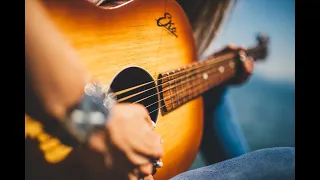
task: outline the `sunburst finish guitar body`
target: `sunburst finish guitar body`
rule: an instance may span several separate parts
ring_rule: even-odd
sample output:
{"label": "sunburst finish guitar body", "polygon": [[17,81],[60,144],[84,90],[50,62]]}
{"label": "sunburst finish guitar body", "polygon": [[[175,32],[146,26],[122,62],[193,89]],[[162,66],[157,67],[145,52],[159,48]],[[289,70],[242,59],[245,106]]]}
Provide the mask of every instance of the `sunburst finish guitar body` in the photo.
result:
{"label": "sunburst finish guitar body", "polygon": [[[198,58],[190,24],[182,8],[173,0],[137,0],[129,1],[117,6],[98,7],[85,0],[43,0],[42,3],[51,19],[58,28],[66,41],[71,44],[95,80],[104,86],[109,87],[112,92],[117,95],[116,100],[124,102],[138,102],[146,106],[156,126],[155,132],[161,135],[164,140],[163,168],[158,169],[154,179],[166,180],[188,169],[196,157],[202,136],[203,126],[203,104],[201,94],[207,90],[232,77],[236,72],[237,60],[233,54],[217,59],[209,60],[205,63],[197,63]],[[133,87],[137,88],[127,92],[123,90]],[[26,122],[35,121],[26,116]]]}

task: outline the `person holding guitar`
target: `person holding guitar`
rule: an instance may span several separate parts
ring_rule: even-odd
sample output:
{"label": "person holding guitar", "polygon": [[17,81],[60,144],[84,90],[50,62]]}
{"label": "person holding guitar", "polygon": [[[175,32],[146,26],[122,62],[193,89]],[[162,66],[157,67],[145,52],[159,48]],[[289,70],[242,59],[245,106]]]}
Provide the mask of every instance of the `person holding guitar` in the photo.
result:
{"label": "person holding guitar", "polygon": [[[82,90],[91,81],[86,70],[79,62],[80,57],[73,50],[72,46],[63,40],[62,36],[48,18],[39,1],[26,1],[26,18],[25,37],[26,47],[25,52],[26,56],[25,61],[25,113],[41,122],[45,125],[46,131],[50,132],[70,146],[76,147],[64,161],[58,165],[49,164],[43,160],[43,155],[50,160],[55,160],[47,157],[51,154],[42,154],[39,150],[38,143],[34,141],[35,136],[39,134],[38,140],[42,141],[50,137],[33,126],[29,126],[26,130],[26,169],[26,179],[130,179],[151,178],[155,168],[162,167],[163,145],[165,143],[160,136],[153,132],[155,125],[152,121],[145,107],[137,104],[125,103],[116,104],[108,110],[98,97]],[[226,161],[210,166],[181,174],[172,179],[220,179],[220,177],[232,177],[236,172],[238,178],[244,177],[256,179],[280,177],[292,177],[294,152],[292,149],[285,149],[281,148],[250,153],[230,161]],[[244,69],[250,74],[252,67],[252,61],[250,60],[243,64]],[[61,124],[63,130],[55,131],[49,128],[56,124]],[[55,146],[57,141],[51,144],[41,145],[40,147],[45,153],[49,146]],[[76,163],[80,157],[86,159],[80,164]],[[243,164],[250,167],[243,172]],[[281,171],[273,168],[281,164]],[[60,148],[55,154],[62,153]],[[222,169],[219,173],[215,173],[217,169]],[[261,174],[261,169],[268,169]],[[26,123],[30,124],[30,120],[26,119]],[[59,134],[64,130],[65,134]],[[76,161],[70,162],[72,158]],[[81,171],[92,171],[87,173]],[[32,120],[31,124],[36,124]],[[82,153],[81,148],[86,154]],[[83,145],[79,147],[79,143]]]}
{"label": "person holding guitar", "polygon": [[[62,39],[53,26],[42,11],[38,1],[26,0],[26,25],[25,30],[26,52],[26,84],[25,82],[26,113],[34,117],[45,124],[53,124],[49,121],[59,121],[78,137],[77,141],[85,142],[91,148],[98,152],[106,154],[105,159],[107,169],[111,169],[132,179],[139,173],[141,175],[148,175],[152,173],[154,160],[159,160],[163,153],[161,141],[161,137],[153,132],[154,125],[150,119],[147,111],[142,105],[136,104],[118,104],[113,107],[112,112],[106,112],[103,105],[96,101],[90,96],[84,94],[83,89],[88,80],[84,67],[78,62],[78,58],[73,52],[72,48],[66,43]],[[99,131],[93,134],[82,136],[81,127],[76,127],[68,124],[75,120],[72,118],[83,119],[76,112],[90,112],[94,116],[102,116],[105,126]],[[76,141],[70,140],[73,145]],[[132,167],[139,167],[133,170]],[[37,179],[35,176],[31,179]]]}

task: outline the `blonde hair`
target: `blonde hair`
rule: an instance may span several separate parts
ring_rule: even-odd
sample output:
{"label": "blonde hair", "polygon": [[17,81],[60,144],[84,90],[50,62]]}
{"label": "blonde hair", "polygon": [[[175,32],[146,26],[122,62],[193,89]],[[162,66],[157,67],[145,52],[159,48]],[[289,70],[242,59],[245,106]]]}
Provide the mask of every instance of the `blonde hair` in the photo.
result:
{"label": "blonde hair", "polygon": [[188,17],[190,22],[193,29],[194,36],[197,50],[200,57],[208,47],[217,34],[222,23],[226,16],[230,6],[235,4],[235,0],[176,0],[182,7],[185,11]]}

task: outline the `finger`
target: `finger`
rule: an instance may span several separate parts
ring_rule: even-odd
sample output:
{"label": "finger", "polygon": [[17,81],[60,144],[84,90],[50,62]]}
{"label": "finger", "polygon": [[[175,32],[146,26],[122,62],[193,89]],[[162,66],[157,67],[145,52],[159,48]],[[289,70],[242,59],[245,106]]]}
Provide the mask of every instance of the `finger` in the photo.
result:
{"label": "finger", "polygon": [[153,165],[150,161],[150,163],[143,165],[138,168],[139,172],[144,176],[151,175],[153,170]]}
{"label": "finger", "polygon": [[154,180],[152,175],[150,173],[150,175],[145,177],[144,180]]}
{"label": "finger", "polygon": [[128,179],[131,180],[138,180],[138,176],[134,173],[132,172],[128,174]]}
{"label": "finger", "polygon": [[113,165],[112,157],[110,155],[106,155],[105,158],[105,164],[108,169],[112,169]]}
{"label": "finger", "polygon": [[219,50],[214,53],[215,56],[224,54],[225,53],[226,53],[238,50],[238,49],[242,49],[240,48],[239,47],[232,44],[230,44],[225,47]]}
{"label": "finger", "polygon": [[162,135],[154,134],[154,141],[152,141],[153,143],[153,149],[151,148],[153,153],[151,153],[151,156],[155,158],[156,159],[160,159],[163,155],[164,151],[163,153],[163,145],[162,147],[163,140],[161,136]]}
{"label": "finger", "polygon": [[247,49],[243,46],[240,46],[235,49],[236,51],[237,49],[240,50],[245,50]]}
{"label": "finger", "polygon": [[161,136],[152,132],[146,132],[148,133],[143,133],[139,134],[139,138],[136,139],[136,141],[131,142],[131,147],[134,152],[141,155],[146,157],[151,160],[155,159],[157,160],[162,157],[163,153],[163,148],[161,142],[163,141]]}
{"label": "finger", "polygon": [[243,64],[244,68],[244,71],[248,74],[252,74],[253,72],[254,66],[254,62],[252,57],[250,55],[248,58],[247,56],[246,62],[245,60]]}
{"label": "finger", "polygon": [[219,55],[229,52],[236,49],[236,47],[235,46],[230,44],[231,45],[226,45],[228,46],[224,47],[221,49],[215,52],[214,55],[217,55],[215,56]]}
{"label": "finger", "polygon": [[156,127],[156,123],[153,121],[152,120],[150,116],[147,116],[144,118],[152,130],[153,131]]}
{"label": "finger", "polygon": [[132,152],[128,154],[127,157],[131,164],[135,166],[139,166],[144,165],[150,163],[150,159],[149,157],[142,154],[140,153]]}
{"label": "finger", "polygon": [[144,118],[152,130],[154,130],[154,129],[156,125],[151,119],[151,118],[148,111],[145,107],[146,106],[144,106],[140,104],[136,104],[134,105],[136,110],[137,114]]}
{"label": "finger", "polygon": [[143,116],[149,116],[149,114],[148,110],[145,108],[146,107],[141,104],[132,104],[133,107],[136,111],[137,112],[141,114]]}
{"label": "finger", "polygon": [[230,44],[226,46],[224,50],[236,50],[239,48],[233,44]]}
{"label": "finger", "polygon": [[252,74],[254,69],[254,62],[252,57],[246,57],[248,58],[244,61],[243,62],[243,66],[244,72],[240,78],[239,79],[239,83],[243,83],[243,82],[247,81]]}
{"label": "finger", "polygon": [[163,148],[161,143],[162,139],[162,137],[160,135],[156,134],[151,134],[148,139],[146,137],[145,139],[145,143],[146,147],[140,149],[140,153],[142,153],[148,155],[150,158],[155,159],[157,160],[163,156]]}
{"label": "finger", "polygon": [[89,139],[89,146],[94,150],[101,153],[105,153],[107,149],[106,148],[105,139],[105,135],[103,131],[98,131],[93,134],[92,135]]}

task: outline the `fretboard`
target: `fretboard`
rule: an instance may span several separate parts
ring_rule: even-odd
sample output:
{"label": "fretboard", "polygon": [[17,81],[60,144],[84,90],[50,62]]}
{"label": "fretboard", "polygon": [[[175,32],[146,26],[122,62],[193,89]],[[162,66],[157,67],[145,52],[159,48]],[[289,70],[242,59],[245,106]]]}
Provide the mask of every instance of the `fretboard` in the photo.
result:
{"label": "fretboard", "polygon": [[234,53],[228,53],[230,54],[223,55],[216,58],[209,59],[204,61],[192,64],[186,67],[163,73],[159,77],[158,83],[159,83],[160,98],[162,99],[161,105],[161,109],[165,112],[169,112],[196,98],[201,95],[205,92],[214,87],[228,80],[234,76],[236,72],[236,58]]}
{"label": "fretboard", "polygon": [[[247,57],[241,55],[238,51],[234,51],[217,57],[213,57],[204,61],[195,63],[185,67],[171,71],[160,74],[158,80],[161,101],[160,106],[161,111],[165,113],[169,112],[198,97],[210,89],[230,80],[232,78],[238,73],[241,73],[241,61]],[[263,34],[259,34],[257,37],[258,44],[256,46],[245,51],[245,54],[254,58],[255,61],[265,59],[268,53],[268,49],[267,47],[269,38]]]}

